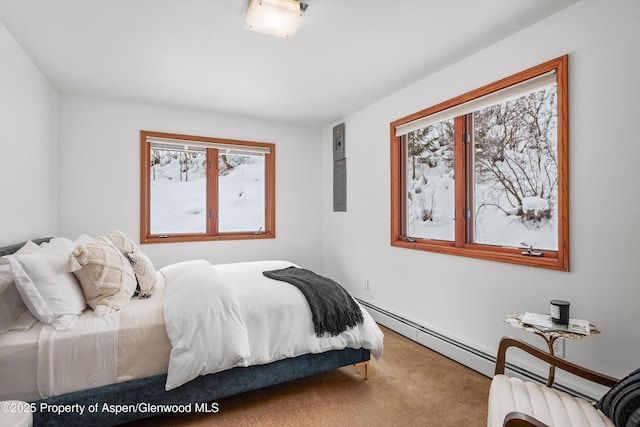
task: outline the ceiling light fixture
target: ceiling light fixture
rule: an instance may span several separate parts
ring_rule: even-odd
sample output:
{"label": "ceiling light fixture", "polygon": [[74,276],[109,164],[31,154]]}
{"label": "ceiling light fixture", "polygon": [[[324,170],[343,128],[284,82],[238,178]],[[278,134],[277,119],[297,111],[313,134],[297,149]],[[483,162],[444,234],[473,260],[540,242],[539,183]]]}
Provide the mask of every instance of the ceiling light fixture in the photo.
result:
{"label": "ceiling light fixture", "polygon": [[304,10],[309,6],[296,0],[251,0],[246,17],[247,28],[257,32],[285,38],[291,37],[297,30],[302,22]]}

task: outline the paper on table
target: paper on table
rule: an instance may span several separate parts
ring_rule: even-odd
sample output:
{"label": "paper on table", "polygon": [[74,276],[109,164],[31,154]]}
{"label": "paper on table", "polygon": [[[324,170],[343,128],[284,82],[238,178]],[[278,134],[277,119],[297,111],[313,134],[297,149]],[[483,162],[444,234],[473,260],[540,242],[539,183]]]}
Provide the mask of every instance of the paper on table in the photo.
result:
{"label": "paper on table", "polygon": [[586,320],[570,318],[568,326],[552,322],[551,315],[526,312],[522,319],[523,323],[535,326],[541,329],[549,331],[561,331],[586,335],[590,335],[590,329],[589,322]]}

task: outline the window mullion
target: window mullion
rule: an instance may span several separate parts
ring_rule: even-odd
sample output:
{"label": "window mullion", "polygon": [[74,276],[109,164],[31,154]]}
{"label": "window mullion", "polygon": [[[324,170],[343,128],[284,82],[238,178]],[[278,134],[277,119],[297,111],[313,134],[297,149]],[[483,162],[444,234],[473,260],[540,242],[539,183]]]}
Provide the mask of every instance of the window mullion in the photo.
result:
{"label": "window mullion", "polygon": [[465,156],[464,154],[466,176],[465,179],[465,210],[467,214],[465,216],[465,233],[463,238],[465,244],[474,241],[474,224],[475,218],[474,205],[474,192],[475,184],[474,159],[475,149],[473,112],[464,116],[465,138],[466,142],[465,147]]}
{"label": "window mullion", "polygon": [[207,149],[208,156],[207,175],[207,207],[208,211],[207,224],[207,234],[219,235],[218,216],[219,203],[218,192],[218,149]]}
{"label": "window mullion", "polygon": [[460,116],[455,118],[455,148],[454,152],[455,158],[454,164],[455,172],[455,240],[454,245],[457,247],[463,247],[465,242],[465,227],[467,222],[465,213],[466,205],[466,179],[467,174],[465,158],[466,145],[465,140],[466,127],[465,120],[465,116]]}
{"label": "window mullion", "polygon": [[[400,187],[400,194],[404,195],[399,200],[401,216],[403,219],[401,222],[400,236],[404,236],[408,237],[407,214],[407,199],[405,195],[408,193],[408,188],[406,180],[407,174],[407,161],[401,161],[399,166],[400,168],[401,179],[399,179]],[[407,159],[407,145],[408,143],[406,134],[403,136],[398,138],[399,142],[398,147],[399,145],[400,157],[402,160]]]}

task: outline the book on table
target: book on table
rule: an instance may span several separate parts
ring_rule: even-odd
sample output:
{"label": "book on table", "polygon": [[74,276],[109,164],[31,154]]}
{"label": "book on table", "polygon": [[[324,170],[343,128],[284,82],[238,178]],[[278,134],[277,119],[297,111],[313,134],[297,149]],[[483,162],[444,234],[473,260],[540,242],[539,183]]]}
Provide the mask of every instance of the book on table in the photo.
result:
{"label": "book on table", "polygon": [[560,331],[585,335],[590,335],[590,326],[588,321],[586,320],[570,318],[567,325],[555,323],[552,320],[551,315],[547,314],[541,314],[537,313],[525,312],[521,322],[524,324],[531,325],[543,331]]}

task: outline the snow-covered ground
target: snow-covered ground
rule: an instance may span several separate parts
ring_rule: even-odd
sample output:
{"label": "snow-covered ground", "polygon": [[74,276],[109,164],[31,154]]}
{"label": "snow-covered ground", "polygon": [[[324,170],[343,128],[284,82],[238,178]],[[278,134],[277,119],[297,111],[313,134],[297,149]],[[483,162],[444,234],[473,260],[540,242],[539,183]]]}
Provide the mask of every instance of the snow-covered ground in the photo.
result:
{"label": "snow-covered ground", "polygon": [[[187,181],[184,176],[180,179],[180,162],[176,159],[164,164],[155,165],[155,178],[152,170],[151,193],[151,232],[155,234],[188,233],[200,233],[206,231],[206,170],[204,166],[204,154],[197,154],[195,158],[191,158]],[[219,232],[241,231],[255,231],[264,226],[265,208],[265,187],[264,156],[242,156],[246,162],[238,165],[225,175],[219,176],[219,188],[217,193],[219,206]]]}
{"label": "snow-covered ground", "polygon": [[[407,202],[408,236],[413,237],[451,241],[455,240],[455,227],[454,223],[455,211],[455,187],[452,173],[444,171],[442,166],[431,168],[425,164],[418,164],[417,169],[417,180],[407,176],[408,190],[411,197]],[[498,207],[486,205],[479,209],[474,209],[475,243],[513,247],[521,247],[524,243],[537,249],[557,250],[557,211],[552,210],[550,219],[539,221],[526,221],[514,212],[506,212]],[[548,202],[537,197],[523,198],[523,210],[548,208]],[[488,191],[486,186],[479,184],[476,189],[477,198],[481,193]],[[432,210],[432,217],[424,220],[425,210]],[[504,199],[503,195],[498,195],[498,199]],[[506,202],[501,205],[507,206]]]}

